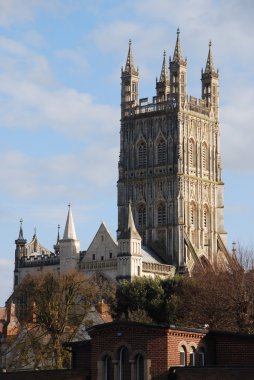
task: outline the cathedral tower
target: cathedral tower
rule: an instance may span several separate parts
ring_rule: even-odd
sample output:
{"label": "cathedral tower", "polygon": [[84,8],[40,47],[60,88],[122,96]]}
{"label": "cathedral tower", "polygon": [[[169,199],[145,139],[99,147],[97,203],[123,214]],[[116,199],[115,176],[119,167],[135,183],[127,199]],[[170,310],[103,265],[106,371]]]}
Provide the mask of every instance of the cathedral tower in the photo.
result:
{"label": "cathedral tower", "polygon": [[168,74],[165,52],[160,78],[156,83],[156,95],[150,103],[147,98],[138,99],[138,72],[134,66],[132,49],[130,44],[125,69],[122,73],[122,87],[120,145],[118,191],[118,239],[126,231],[128,216],[128,205],[131,200],[134,220],[144,245],[155,251],[166,263],[175,265],[179,271],[192,271],[196,267],[202,268],[206,265],[215,264],[228,254],[226,247],[226,234],[224,230],[224,185],[221,179],[218,109],[218,71],[215,71],[210,43],[206,66],[202,74],[202,98],[198,99],[192,96],[187,97],[187,60],[183,58],[179,30],[177,30],[177,37],[173,57],[170,61]]}

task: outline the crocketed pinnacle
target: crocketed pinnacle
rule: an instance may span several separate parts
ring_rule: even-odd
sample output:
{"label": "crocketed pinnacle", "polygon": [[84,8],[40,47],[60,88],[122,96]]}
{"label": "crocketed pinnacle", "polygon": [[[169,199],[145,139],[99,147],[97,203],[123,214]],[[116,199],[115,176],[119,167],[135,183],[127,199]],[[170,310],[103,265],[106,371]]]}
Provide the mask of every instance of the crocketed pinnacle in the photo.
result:
{"label": "crocketed pinnacle", "polygon": [[174,62],[183,62],[183,57],[180,41],[180,30],[178,27],[177,32],[177,38],[174,52],[173,59]]}
{"label": "crocketed pinnacle", "polygon": [[209,42],[209,49],[206,65],[205,69],[205,73],[209,74],[210,73],[214,73],[216,72],[215,69],[213,61],[212,48],[212,44],[210,40]]}
{"label": "crocketed pinnacle", "polygon": [[69,208],[66,222],[63,239],[66,240],[70,239],[75,240],[77,240],[74,223],[72,214],[71,205],[69,204],[68,206]]}
{"label": "crocketed pinnacle", "polygon": [[163,61],[161,73],[159,82],[167,83],[169,79],[168,71],[166,63],[166,52],[164,49],[163,57]]}
{"label": "crocketed pinnacle", "polygon": [[23,228],[22,223],[23,225],[23,219],[21,218],[20,222],[20,226],[18,240],[24,240],[23,232]]}
{"label": "crocketed pinnacle", "polygon": [[129,73],[133,72],[131,71],[136,71],[134,64],[134,61],[132,49],[132,44],[130,39],[129,41],[129,46],[127,58],[125,67],[125,71]]}

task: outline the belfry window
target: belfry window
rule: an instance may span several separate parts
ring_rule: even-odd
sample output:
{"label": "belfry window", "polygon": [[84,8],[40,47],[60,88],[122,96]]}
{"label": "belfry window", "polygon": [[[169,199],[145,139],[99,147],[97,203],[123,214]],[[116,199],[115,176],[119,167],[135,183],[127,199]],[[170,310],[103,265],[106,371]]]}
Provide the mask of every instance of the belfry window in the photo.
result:
{"label": "belfry window", "polygon": [[204,348],[201,347],[199,350],[198,355],[199,361],[199,365],[200,367],[204,367],[205,365],[205,353]]}
{"label": "belfry window", "polygon": [[138,148],[138,165],[141,167],[146,165],[147,161],[147,147],[145,143],[143,142],[141,142]]}
{"label": "belfry window", "polygon": [[203,216],[203,225],[204,229],[207,229],[208,227],[208,210],[206,206],[204,207]]}
{"label": "belfry window", "polygon": [[141,205],[138,209],[138,224],[140,228],[141,226],[141,228],[146,226],[146,207],[143,205]]}
{"label": "belfry window", "polygon": [[165,204],[161,203],[158,208],[158,225],[165,225],[166,223],[166,209]]}
{"label": "belfry window", "polygon": [[166,160],[166,144],[165,140],[160,140],[157,146],[157,158],[158,164],[165,164]]}

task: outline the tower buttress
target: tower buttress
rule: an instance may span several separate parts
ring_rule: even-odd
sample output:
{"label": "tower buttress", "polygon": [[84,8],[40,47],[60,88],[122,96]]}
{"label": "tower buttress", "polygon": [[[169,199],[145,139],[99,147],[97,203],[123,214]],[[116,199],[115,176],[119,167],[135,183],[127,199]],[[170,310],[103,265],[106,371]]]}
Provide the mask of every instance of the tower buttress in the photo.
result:
{"label": "tower buttress", "polygon": [[142,265],[141,238],[136,228],[133,217],[131,206],[129,202],[128,213],[128,222],[127,227],[122,233],[118,239],[117,271],[118,271],[117,279],[126,279],[131,280],[135,276],[142,276]]}
{"label": "tower buttress", "polygon": [[161,72],[159,81],[156,80],[156,91],[157,97],[163,97],[165,101],[170,92],[170,84],[168,71],[166,63],[166,51],[164,50],[163,58],[163,62]]}
{"label": "tower buttress", "polygon": [[129,40],[129,48],[125,68],[124,70],[122,66],[121,77],[121,105],[122,117],[125,117],[125,112],[138,105],[138,94],[139,74],[138,69],[135,67],[134,62],[131,40]]}
{"label": "tower buttress", "polygon": [[172,96],[175,100],[179,108],[183,108],[185,100],[186,94],[186,86],[187,80],[186,82],[187,70],[187,59],[184,60],[183,57],[180,41],[180,31],[178,27],[177,32],[177,38],[174,52],[173,59],[170,58],[170,92]]}
{"label": "tower buttress", "polygon": [[211,107],[213,111],[215,118],[218,119],[219,96],[219,92],[218,90],[219,84],[218,79],[219,75],[218,74],[218,70],[215,70],[215,67],[213,62],[212,47],[211,40],[209,43],[209,50],[206,65],[205,70],[202,69],[201,73],[202,89],[202,99],[204,99],[207,107]]}

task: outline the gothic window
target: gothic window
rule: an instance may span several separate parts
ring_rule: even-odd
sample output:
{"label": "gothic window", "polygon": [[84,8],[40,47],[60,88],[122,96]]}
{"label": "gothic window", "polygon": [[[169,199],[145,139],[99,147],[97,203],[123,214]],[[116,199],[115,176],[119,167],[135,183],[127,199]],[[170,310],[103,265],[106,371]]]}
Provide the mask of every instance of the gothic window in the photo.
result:
{"label": "gothic window", "polygon": [[113,376],[113,369],[111,357],[108,355],[107,354],[104,358],[103,363],[103,375],[102,379],[105,380],[111,380]]}
{"label": "gothic window", "polygon": [[146,226],[146,209],[145,205],[141,205],[140,207],[139,205],[138,212],[138,224],[140,228],[141,226],[141,228]]}
{"label": "gothic window", "polygon": [[121,349],[120,347],[118,359],[119,361],[119,380],[129,380],[131,377],[131,369],[129,361],[129,353],[127,348],[126,347],[122,347]]}
{"label": "gothic window", "polygon": [[144,359],[142,355],[140,354],[138,354],[135,358],[135,380],[144,380]]}
{"label": "gothic window", "polygon": [[195,366],[195,348],[193,347],[191,347],[190,352],[190,366]]}
{"label": "gothic window", "polygon": [[186,348],[183,346],[181,346],[180,349],[180,366],[186,366]]}
{"label": "gothic window", "polygon": [[136,83],[132,83],[132,92],[136,92]]}
{"label": "gothic window", "polygon": [[147,147],[145,142],[141,142],[138,147],[138,165],[141,167],[146,165],[147,161]]}
{"label": "gothic window", "polygon": [[204,142],[202,145],[202,169],[204,170],[208,170],[208,151],[207,146]]}
{"label": "gothic window", "polygon": [[157,147],[157,160],[158,164],[165,164],[166,160],[166,144],[165,140],[162,140],[162,139],[158,142]]}
{"label": "gothic window", "polygon": [[160,203],[162,204],[159,204],[158,209],[158,225],[165,225],[166,223],[166,207],[164,203]]}

